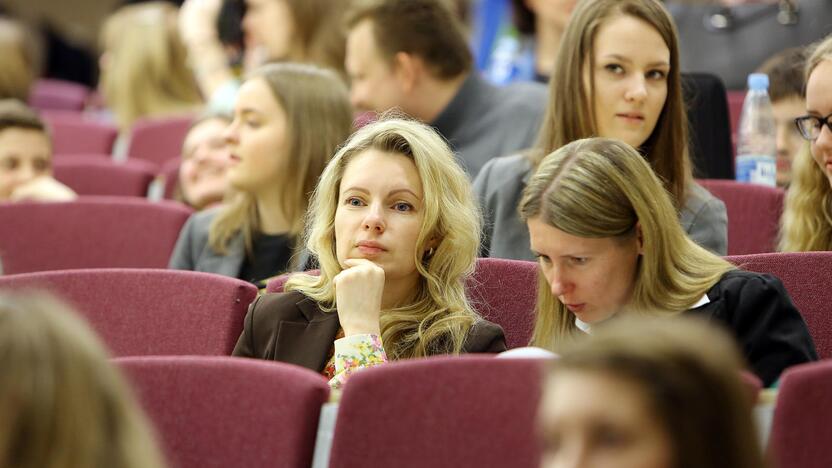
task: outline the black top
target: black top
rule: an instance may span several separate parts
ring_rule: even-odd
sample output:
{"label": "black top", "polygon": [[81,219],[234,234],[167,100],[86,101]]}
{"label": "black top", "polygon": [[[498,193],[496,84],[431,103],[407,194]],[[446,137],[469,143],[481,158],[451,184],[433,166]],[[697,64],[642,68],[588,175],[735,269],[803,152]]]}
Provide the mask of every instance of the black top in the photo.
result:
{"label": "black top", "polygon": [[253,241],[252,256],[247,255],[237,278],[256,284],[262,281],[288,271],[292,254],[292,238],[285,234],[276,235],[258,234]]}
{"label": "black top", "polygon": [[783,371],[790,366],[819,359],[805,322],[779,279],[772,275],[739,270],[732,270],[724,275],[707,293],[710,303],[690,310],[690,314],[704,314],[723,322],[737,339],[740,349],[754,372],[767,387],[775,383]]}

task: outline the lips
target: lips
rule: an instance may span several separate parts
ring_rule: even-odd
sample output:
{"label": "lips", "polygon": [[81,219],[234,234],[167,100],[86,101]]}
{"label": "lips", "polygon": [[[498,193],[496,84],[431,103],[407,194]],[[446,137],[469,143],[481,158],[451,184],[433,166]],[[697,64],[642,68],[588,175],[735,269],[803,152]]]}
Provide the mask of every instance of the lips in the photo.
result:
{"label": "lips", "polygon": [[616,115],[617,117],[625,119],[629,121],[640,122],[644,120],[644,115],[640,113],[636,112],[632,112],[630,113],[617,113]]}
{"label": "lips", "polygon": [[580,304],[563,304],[573,313],[579,313],[585,308],[586,304],[582,303]]}
{"label": "lips", "polygon": [[363,255],[368,256],[373,256],[381,254],[387,250],[383,245],[377,242],[373,241],[359,241],[356,245],[358,249]]}
{"label": "lips", "polygon": [[241,159],[238,155],[234,154],[230,154],[229,157],[231,164],[235,164],[240,162],[241,160]]}

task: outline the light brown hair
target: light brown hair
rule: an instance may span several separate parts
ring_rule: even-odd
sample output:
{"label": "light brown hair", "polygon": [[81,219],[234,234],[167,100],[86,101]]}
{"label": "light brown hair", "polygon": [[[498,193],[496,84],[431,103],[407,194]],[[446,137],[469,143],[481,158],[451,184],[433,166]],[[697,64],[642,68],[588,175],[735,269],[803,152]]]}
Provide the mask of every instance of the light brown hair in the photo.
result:
{"label": "light brown hair", "polygon": [[383,55],[391,64],[396,53],[403,52],[420,57],[429,67],[433,75],[441,79],[451,79],[471,71],[473,60],[460,21],[452,11],[447,2],[440,0],[355,0],[352,7],[347,14],[347,24],[350,29],[367,19],[372,22],[376,45]]}
{"label": "light brown hair", "polygon": [[[281,153],[286,161],[281,180],[274,180],[283,188],[282,207],[284,216],[291,221],[289,236],[299,236],[302,230],[309,197],[313,190],[319,176],[339,145],[347,139],[352,129],[352,112],[346,86],[334,72],[311,65],[288,63],[279,63],[264,66],[254,71],[248,79],[261,79],[267,84],[274,98],[287,116],[285,133],[287,137],[286,146]],[[209,235],[209,246],[218,253],[225,253],[231,239],[242,232],[247,250],[251,252],[254,234],[258,231],[259,224],[255,197],[249,193],[238,191],[229,195],[224,206],[211,225]]]}
{"label": "light brown hair", "polygon": [[[731,264],[701,247],[687,237],[679,222],[670,197],[659,178],[644,159],[632,147],[616,139],[591,138],[570,143],[543,159],[524,191],[519,208],[522,221],[536,219],[571,235],[588,238],[625,238],[636,234],[637,225],[642,237],[643,252],[639,259],[634,287],[627,309],[645,313],[679,313],[691,307],[728,271],[734,268]],[[549,286],[541,272],[539,277],[536,319],[532,345],[556,350],[576,332],[575,315],[552,295]]]}
{"label": "light brown hair", "polygon": [[572,141],[598,135],[593,103],[594,80],[589,80],[590,89],[586,89],[583,78],[585,70],[594,63],[594,42],[601,26],[610,19],[622,15],[631,16],[649,24],[659,33],[670,51],[670,69],[667,76],[667,98],[654,130],[639,150],[649,162],[671,195],[674,206],[679,210],[684,204],[687,188],[693,181],[688,142],[688,120],[682,94],[677,30],[669,13],[658,0],[585,0],[577,4],[562,39],[549,87],[549,101],[535,150],[528,155],[535,166],[543,157]]}
{"label": "light brown hair", "polygon": [[784,50],[772,56],[761,65],[758,71],[769,76],[769,87],[768,92],[772,103],[789,98],[796,98],[803,99],[805,90],[805,80],[806,50],[803,46]]}
{"label": "light brown hair", "polygon": [[680,317],[669,319],[630,318],[615,320],[593,330],[593,334],[585,339],[575,341],[562,352],[561,358],[555,361],[551,375],[554,380],[561,373],[577,372],[598,373],[632,382],[641,389],[649,409],[670,440],[674,468],[762,468],[764,463],[752,416],[753,401],[739,375],[745,364],[736,345],[727,332],[698,318]]}
{"label": "light brown hair", "polygon": [[14,295],[3,293],[0,297],[0,418],[0,466],[23,468],[162,468],[163,462],[149,425],[120,374],[108,358],[108,353],[87,324],[65,305],[48,295],[31,293]]}
{"label": "light brown hair", "polygon": [[26,41],[26,33],[20,24],[12,20],[0,16],[0,99],[12,98],[27,102],[31,87],[36,77],[34,58]]}
{"label": "light brown hair", "polygon": [[0,132],[9,128],[18,128],[38,131],[50,136],[45,124],[35,111],[30,108],[22,102],[16,99],[0,99]]}

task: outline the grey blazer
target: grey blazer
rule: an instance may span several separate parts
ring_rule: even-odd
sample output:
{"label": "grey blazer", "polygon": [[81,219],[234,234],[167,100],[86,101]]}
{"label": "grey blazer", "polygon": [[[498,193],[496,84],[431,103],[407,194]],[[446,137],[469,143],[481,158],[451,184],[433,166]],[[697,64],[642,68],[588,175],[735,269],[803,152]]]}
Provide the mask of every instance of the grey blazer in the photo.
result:
{"label": "grey blazer", "polygon": [[[518,207],[522,197],[522,193],[533,172],[531,162],[522,154],[508,156],[492,159],[485,165],[473,182],[474,189],[483,211],[484,223],[483,244],[480,255],[486,257],[494,257],[525,260],[535,260],[531,252],[529,234],[526,226],[519,218]],[[697,184],[693,184],[680,214],[680,223],[689,237],[700,245],[719,255],[727,255],[727,213],[724,203]]]}
{"label": "grey blazer", "polygon": [[245,251],[243,237],[239,235],[232,239],[225,255],[217,253],[208,245],[209,228],[220,207],[216,207],[196,213],[190,217],[182,229],[169,262],[169,268],[214,273],[237,278],[241,271],[245,258]]}

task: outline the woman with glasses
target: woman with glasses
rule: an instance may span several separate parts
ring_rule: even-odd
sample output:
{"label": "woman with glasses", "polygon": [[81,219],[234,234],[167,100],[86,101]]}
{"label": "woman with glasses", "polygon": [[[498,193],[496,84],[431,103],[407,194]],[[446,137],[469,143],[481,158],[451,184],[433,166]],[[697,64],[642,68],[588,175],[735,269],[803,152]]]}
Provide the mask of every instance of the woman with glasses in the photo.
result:
{"label": "woman with glasses", "polygon": [[779,247],[781,251],[809,251],[832,250],[832,121],[832,39],[832,34],[811,49],[806,69],[806,101],[807,115],[794,120],[803,138],[809,141],[795,160],[792,184],[787,194],[785,211],[781,221],[781,237]]}

